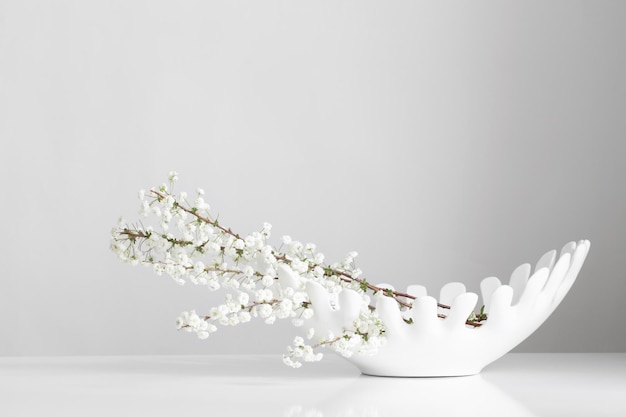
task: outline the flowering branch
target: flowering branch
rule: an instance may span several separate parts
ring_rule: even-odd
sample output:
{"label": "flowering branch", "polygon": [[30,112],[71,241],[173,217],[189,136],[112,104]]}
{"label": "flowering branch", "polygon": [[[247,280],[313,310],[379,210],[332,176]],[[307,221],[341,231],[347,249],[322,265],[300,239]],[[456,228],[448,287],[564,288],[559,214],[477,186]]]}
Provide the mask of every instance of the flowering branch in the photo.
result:
{"label": "flowering branch", "polygon": [[[313,315],[312,304],[305,287],[306,282],[313,281],[322,286],[331,296],[331,304],[336,302],[336,295],[347,288],[361,295],[362,305],[358,318],[339,335],[315,335],[313,327],[307,330],[308,339],[316,337],[317,343],[306,345],[298,337],[283,360],[291,366],[299,366],[298,358],[308,361],[320,360],[322,354],[314,353],[316,348],[329,347],[347,357],[355,352],[374,352],[384,341],[385,329],[374,307],[370,305],[370,295],[386,296],[395,300],[402,309],[411,308],[412,295],[370,284],[354,264],[355,252],[350,252],[342,262],[329,265],[324,262],[324,255],[316,251],[316,245],[309,243],[305,245],[285,235],[282,240],[285,250],[276,249],[267,243],[271,233],[271,224],[265,223],[260,231],[244,236],[222,225],[210,215],[210,207],[203,199],[204,192],[198,188],[193,204],[189,202],[186,193],[173,194],[172,189],[178,174],[171,172],[169,186],[165,184],[148,192],[140,191],[141,215],[145,217],[151,215],[160,221],[158,232],[151,226],[146,227],[142,224],[130,226],[122,219],[112,233],[111,248],[123,261],[152,267],[157,274],[168,273],[179,285],[187,281],[213,289],[225,288],[228,292],[224,303],[211,309],[208,315],[200,316],[193,311],[182,313],[177,322],[177,328],[196,333],[202,340],[218,329],[214,324],[235,325],[259,317],[271,324],[277,319],[290,318],[295,326],[301,326]],[[482,309],[479,314],[472,313],[466,324],[476,328],[487,318]],[[438,303],[439,308],[450,309],[447,305]],[[444,320],[445,314],[437,314]]]}
{"label": "flowering branch", "polygon": [[[357,282],[364,291],[369,290],[375,293],[381,293],[396,300],[402,307],[411,308],[411,304],[401,300],[400,297],[413,300],[417,297],[408,294],[385,288],[379,287],[369,283],[364,279],[359,279],[344,271],[328,267],[324,267],[324,275],[328,277],[337,276],[344,282]],[[227,229],[220,225],[217,220],[212,220],[199,214],[197,208],[189,208],[177,201],[174,201],[174,207],[179,208],[185,212],[194,216],[200,221],[208,224],[219,229],[225,233],[230,235],[241,240],[240,234],[234,233],[230,228]],[[137,238],[145,238],[149,237],[145,233],[134,230],[124,230],[123,234]],[[167,197],[167,194],[154,190],[149,191],[157,197],[157,201],[161,201]],[[274,256],[278,259],[290,265],[291,261],[287,256],[273,252]],[[171,240],[171,243],[189,245],[193,243],[189,241],[177,241]],[[309,270],[313,270],[316,266],[323,266],[310,261],[309,266]],[[446,309],[451,307],[441,303],[437,303],[438,307]]]}

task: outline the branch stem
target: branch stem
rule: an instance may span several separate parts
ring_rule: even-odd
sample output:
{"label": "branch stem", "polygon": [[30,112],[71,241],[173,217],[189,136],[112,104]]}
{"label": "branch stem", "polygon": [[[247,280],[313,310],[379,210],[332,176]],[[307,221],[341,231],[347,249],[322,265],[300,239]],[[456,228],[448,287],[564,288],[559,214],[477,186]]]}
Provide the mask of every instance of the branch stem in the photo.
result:
{"label": "branch stem", "polygon": [[[317,264],[309,260],[309,271],[319,266],[325,269],[325,276],[335,276],[342,281],[350,283],[355,282],[375,293],[379,292],[386,296],[393,298],[400,306],[408,308],[413,307],[411,303],[404,300],[416,300],[415,296],[405,293],[377,286],[370,283],[365,279],[356,277],[345,271],[336,268],[326,267],[322,264]],[[193,216],[200,221],[218,229],[224,233],[229,235],[237,239],[241,239],[241,236],[230,229],[220,225],[217,220],[213,220],[198,213],[196,209],[189,208],[174,198],[175,207]],[[143,230],[124,228],[119,234],[126,236],[131,240],[138,239],[148,239],[151,235]],[[218,272],[225,273],[242,274],[243,271],[235,269],[225,269],[217,267],[206,267],[203,272]],[[171,238],[167,238],[168,242],[174,245],[186,246],[194,243],[190,241]],[[173,195],[152,189],[150,192],[154,195],[156,200],[159,201]],[[272,252],[276,259],[291,265],[291,259],[282,253]],[[467,319],[466,324],[475,327],[481,326],[485,318],[479,318],[471,321]],[[268,302],[256,302],[244,307],[250,311],[253,307],[263,304],[268,304]],[[449,305],[443,304],[438,302],[437,307],[444,309],[450,309]],[[443,314],[438,314],[439,319],[448,317]],[[151,263],[157,263],[166,264],[165,262],[159,261],[151,261]],[[182,266],[186,269],[193,269],[193,266]],[[271,300],[271,305],[275,304],[279,300]],[[257,271],[253,274],[257,276],[263,276]],[[333,341],[323,343],[333,343],[337,340]],[[205,319],[211,319],[207,315]]]}

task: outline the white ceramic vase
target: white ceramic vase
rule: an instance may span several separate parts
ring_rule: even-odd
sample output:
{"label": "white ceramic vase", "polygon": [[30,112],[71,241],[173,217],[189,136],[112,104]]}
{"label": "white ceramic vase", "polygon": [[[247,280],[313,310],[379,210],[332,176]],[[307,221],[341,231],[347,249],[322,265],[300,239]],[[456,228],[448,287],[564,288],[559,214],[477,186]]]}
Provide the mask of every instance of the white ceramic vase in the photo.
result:
{"label": "white ceramic vase", "polygon": [[[348,359],[365,374],[383,376],[415,377],[456,376],[477,374],[487,365],[505,354],[533,333],[550,315],[563,299],[575,281],[590,248],[590,241],[584,240],[566,244],[562,249],[558,258],[556,250],[549,251],[539,259],[531,276],[531,264],[523,264],[514,270],[507,285],[502,285],[497,277],[483,279],[480,285],[482,299],[488,318],[479,328],[466,325],[467,317],[477,308],[478,294],[467,292],[463,283],[456,282],[448,283],[441,288],[439,300],[427,295],[426,288],[419,285],[412,285],[407,288],[407,293],[416,297],[411,309],[402,312],[393,298],[382,296],[378,297],[376,307],[385,327],[387,342],[375,355],[355,354]],[[352,290],[341,291],[336,305],[331,306],[329,295],[323,287],[313,282],[308,282],[307,287],[315,313],[311,323],[317,334],[325,334],[330,331],[337,335],[356,318],[360,309],[361,297]],[[451,306],[449,310],[438,307],[437,302]],[[437,314],[446,314],[446,319],[439,318]],[[414,319],[411,324],[405,322],[409,318]],[[386,283],[378,286],[390,288]]]}

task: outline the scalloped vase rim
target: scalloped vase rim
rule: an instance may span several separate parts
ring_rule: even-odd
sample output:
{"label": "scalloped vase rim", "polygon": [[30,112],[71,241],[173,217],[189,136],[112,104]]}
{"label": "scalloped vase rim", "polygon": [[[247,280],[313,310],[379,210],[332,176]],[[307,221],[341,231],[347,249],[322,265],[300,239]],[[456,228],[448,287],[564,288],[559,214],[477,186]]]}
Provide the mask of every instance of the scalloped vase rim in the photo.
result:
{"label": "scalloped vase rim", "polygon": [[[572,286],[578,275],[590,248],[590,240],[571,241],[563,246],[558,257],[556,250],[547,251],[537,262],[531,275],[531,265],[527,263],[518,266],[511,275],[508,284],[504,284],[496,277],[484,278],[480,284],[480,293],[488,318],[480,327],[466,326],[467,318],[478,304],[479,296],[475,293],[467,292],[465,285],[459,282],[451,282],[442,286],[438,299],[428,294],[426,288],[420,285],[409,285],[406,291],[415,298],[410,309],[401,310],[397,302],[390,297],[378,296],[376,302],[376,308],[385,327],[386,344],[374,355],[356,353],[347,359],[365,375],[403,377],[431,377],[475,375],[487,365],[504,355],[532,334],[555,310]],[[360,306],[360,297],[352,290],[343,290],[336,305],[330,305],[328,292],[321,285],[309,281],[307,288],[315,313],[310,322],[318,335],[331,331],[338,334],[357,317]],[[437,302],[449,305],[445,319],[437,317],[442,311]],[[392,287],[387,284],[380,284],[386,288]]]}

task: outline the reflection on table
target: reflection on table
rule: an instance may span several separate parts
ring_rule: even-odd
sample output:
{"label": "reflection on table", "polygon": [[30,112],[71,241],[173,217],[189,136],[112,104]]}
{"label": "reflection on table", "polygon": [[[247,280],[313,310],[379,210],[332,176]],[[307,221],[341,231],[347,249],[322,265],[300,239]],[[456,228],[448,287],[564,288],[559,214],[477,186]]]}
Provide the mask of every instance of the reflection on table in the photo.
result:
{"label": "reflection on table", "polygon": [[447,378],[383,378],[360,375],[357,369],[337,356],[329,355],[323,362],[296,370],[283,366],[279,355],[236,356],[64,357],[39,358],[0,357],[0,416],[36,416],[43,415],[84,416],[138,415],[160,416],[193,415],[314,417],[365,416],[507,416],[626,416],[626,354],[509,354],[485,369],[481,375]]}

